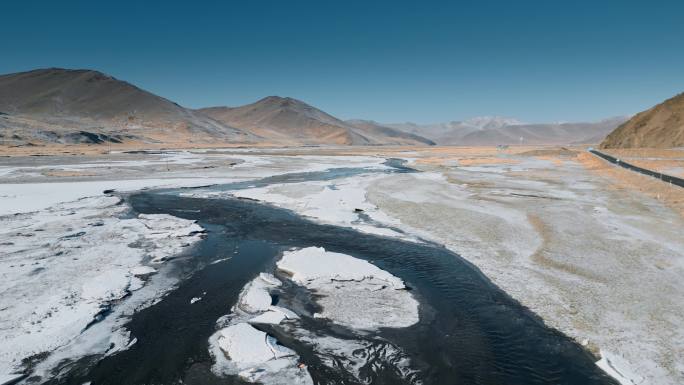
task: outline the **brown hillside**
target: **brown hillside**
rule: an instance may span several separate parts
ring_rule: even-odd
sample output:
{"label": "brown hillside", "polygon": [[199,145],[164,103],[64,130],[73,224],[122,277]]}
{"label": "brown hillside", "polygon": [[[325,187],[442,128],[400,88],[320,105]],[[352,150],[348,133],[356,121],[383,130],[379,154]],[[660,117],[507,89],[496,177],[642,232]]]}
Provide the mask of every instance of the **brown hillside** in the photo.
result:
{"label": "brown hillside", "polygon": [[650,109],[638,114],[614,130],[601,144],[600,148],[672,148],[684,146],[684,92]]}
{"label": "brown hillside", "polygon": [[294,144],[370,145],[393,144],[403,145],[430,144],[431,142],[424,138],[393,129],[379,126],[346,122],[339,119],[299,100],[287,97],[269,96],[254,103],[238,107],[217,107],[205,108],[198,111],[223,123],[252,133],[267,141]]}
{"label": "brown hillside", "polygon": [[252,136],[130,84],[97,71],[50,68],[0,76],[0,126],[4,137],[17,141],[61,142],[66,143],[113,141],[132,139],[151,141],[173,141],[179,138],[201,139],[218,138],[228,141],[249,141]]}

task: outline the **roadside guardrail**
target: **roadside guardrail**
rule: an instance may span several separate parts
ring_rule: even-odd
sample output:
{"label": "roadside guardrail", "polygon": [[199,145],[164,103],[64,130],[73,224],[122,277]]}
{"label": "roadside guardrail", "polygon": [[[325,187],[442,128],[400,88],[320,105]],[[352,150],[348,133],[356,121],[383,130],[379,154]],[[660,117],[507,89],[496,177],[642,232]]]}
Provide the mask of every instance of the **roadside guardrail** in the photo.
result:
{"label": "roadside guardrail", "polygon": [[684,188],[684,179],[661,173],[646,169],[630,164],[619,159],[591,148],[589,148],[588,151],[597,156],[602,158],[607,161],[627,169],[646,175],[659,179],[664,182]]}

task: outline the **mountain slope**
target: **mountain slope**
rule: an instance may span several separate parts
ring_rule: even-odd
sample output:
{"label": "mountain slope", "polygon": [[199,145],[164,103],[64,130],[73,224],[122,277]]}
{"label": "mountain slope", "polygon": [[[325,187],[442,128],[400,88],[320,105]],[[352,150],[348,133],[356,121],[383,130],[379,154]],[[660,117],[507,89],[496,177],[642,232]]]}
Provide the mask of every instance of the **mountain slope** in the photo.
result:
{"label": "mountain slope", "polygon": [[582,143],[598,143],[611,131],[627,119],[622,117],[613,118],[591,123],[561,123],[539,124],[525,124],[513,119],[494,117],[483,117],[464,121],[421,125],[411,123],[391,124],[389,126],[426,137],[441,145],[464,145],[471,146],[509,144],[560,145]]}
{"label": "mountain slope", "polygon": [[386,124],[387,126],[408,132],[428,138],[439,144],[447,145],[452,144],[459,144],[461,138],[473,132],[492,129],[497,129],[509,125],[521,123],[514,119],[499,117],[477,117],[463,121],[454,121],[441,123],[425,124],[406,123]]}
{"label": "mountain slope", "polygon": [[[226,140],[250,140],[251,135],[221,123],[156,95],[97,71],[51,68],[0,76],[0,110],[4,115],[0,127],[16,130],[15,136],[59,141],[63,138],[68,138],[81,131],[106,137],[136,138],[160,141],[219,138]],[[51,127],[47,133],[40,130],[45,126]]]}
{"label": "mountain slope", "polygon": [[403,145],[413,145],[417,144],[430,145],[435,145],[435,142],[424,137],[382,125],[374,121],[366,120],[357,120],[346,120],[345,123],[356,128],[362,132],[364,136],[371,138],[377,142],[386,141],[384,142],[391,141],[391,144]]}
{"label": "mountain slope", "polygon": [[665,148],[684,147],[684,92],[666,101],[636,115],[609,134],[601,144],[600,148],[632,148],[636,147],[659,148]]}
{"label": "mountain slope", "polygon": [[198,111],[221,122],[250,132],[266,140],[274,143],[295,144],[373,145],[386,144],[425,144],[430,141],[390,128],[384,129],[367,125],[358,126],[345,122],[303,102],[296,99],[287,97],[269,96],[254,103],[238,107],[217,107],[205,108]]}

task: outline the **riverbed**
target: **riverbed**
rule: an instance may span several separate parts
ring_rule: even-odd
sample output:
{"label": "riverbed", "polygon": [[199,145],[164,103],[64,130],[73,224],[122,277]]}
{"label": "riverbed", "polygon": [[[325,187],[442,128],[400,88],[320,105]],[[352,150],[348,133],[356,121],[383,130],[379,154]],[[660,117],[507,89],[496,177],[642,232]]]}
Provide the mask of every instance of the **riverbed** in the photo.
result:
{"label": "riverbed", "polygon": [[[1,261],[5,285],[14,293],[0,302],[4,338],[32,342],[19,352],[0,349],[0,363],[28,376],[24,383],[216,383],[243,383],[235,372],[218,370],[210,338],[229,324],[240,292],[261,273],[273,274],[284,283],[270,295],[275,305],[295,311],[299,318],[276,325],[253,325],[295,353],[298,370],[318,383],[614,383],[594,363],[626,383],[680,383],[680,301],[683,246],[678,230],[683,222],[658,202],[627,192],[604,189],[605,181],[586,172],[572,159],[438,149],[409,151],[401,148],[377,150],[300,149],[140,153],[78,158],[71,157],[15,159],[0,167],[1,219],[6,226],[0,240],[14,250]],[[341,321],[326,319],[319,300],[276,267],[286,252],[313,247],[367,261],[402,280],[419,306],[418,322],[407,327],[355,329],[352,316],[334,313]],[[40,309],[27,324],[13,313],[17,298]],[[74,325],[55,323],[55,315],[68,316],[75,305],[86,310]],[[106,292],[90,284],[107,272]]]}
{"label": "riverbed", "polygon": [[[213,363],[207,341],[216,329],[215,322],[231,308],[244,285],[261,272],[273,271],[276,259],[286,250],[314,246],[366,260],[400,278],[411,288],[420,304],[420,321],[411,327],[362,333],[321,321],[304,312],[299,317],[316,335],[394,348],[410,361],[411,376],[399,377],[393,361],[398,355],[385,355],[383,349],[368,350],[378,355],[367,357],[362,376],[345,370],[343,366],[327,366],[325,360],[313,353],[310,345],[288,334],[287,327],[262,327],[267,332],[280,338],[282,343],[298,353],[314,381],[321,384],[356,383],[391,384],[549,384],[611,384],[616,383],[595,365],[595,358],[581,346],[558,331],[546,327],[541,319],[500,290],[474,266],[442,246],[424,241],[415,242],[359,232],[349,228],[320,224],[303,218],[290,211],[253,201],[236,198],[211,199],[182,196],[166,190],[130,194],[126,200],[137,214],[168,214],[197,222],[207,230],[207,238],[176,268],[193,273],[156,304],[135,314],[125,327],[138,341],[130,348],[108,357],[84,359],[71,367],[65,376],[47,383],[71,384],[176,383],[197,384],[242,383],[238,377],[218,376],[210,369]],[[292,181],[325,180],[355,175],[369,170],[340,169],[321,173],[286,175],[241,185],[220,185],[209,188],[220,191]],[[283,297],[295,297],[294,293],[285,291]],[[193,304],[191,298],[202,298]]]}

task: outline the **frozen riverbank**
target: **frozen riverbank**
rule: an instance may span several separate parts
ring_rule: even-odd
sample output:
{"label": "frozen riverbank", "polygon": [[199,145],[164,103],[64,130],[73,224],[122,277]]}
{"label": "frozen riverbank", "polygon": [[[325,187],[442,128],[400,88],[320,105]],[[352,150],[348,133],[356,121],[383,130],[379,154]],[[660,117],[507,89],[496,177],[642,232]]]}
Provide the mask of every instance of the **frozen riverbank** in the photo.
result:
{"label": "frozen riverbank", "polygon": [[[383,158],[363,157],[327,157],[315,156],[293,157],[266,157],[262,156],[180,151],[155,154],[118,154],[126,160],[117,160],[117,154],[95,161],[88,158],[76,160],[70,158],[52,157],[37,160],[32,158],[11,160],[15,165],[0,165],[0,215],[34,211],[46,208],[58,203],[71,201],[85,197],[102,195],[102,191],[115,189],[119,192],[133,191],[150,188],[173,188],[203,186],[249,180],[293,172],[318,172],[340,166],[339,161],[346,167],[382,167]],[[45,194],[45,188],[50,188],[50,194]]]}
{"label": "frozen riverbank", "polygon": [[608,369],[624,384],[680,384],[684,379],[680,357],[684,357],[683,330],[679,325],[684,322],[684,305],[679,294],[684,290],[684,243],[681,235],[684,224],[679,216],[661,203],[643,195],[607,188],[607,181],[593,175],[571,159],[554,158],[553,161],[521,156],[515,158],[516,166],[486,161],[476,169],[469,166],[460,167],[457,160],[442,160],[419,163],[419,168],[438,177],[426,179],[425,174],[408,174],[378,180],[369,186],[367,196],[369,202],[400,222],[397,226],[405,231],[445,245],[476,265],[498,285],[542,317],[545,322],[581,342],[601,358],[601,367]]}
{"label": "frozen riverbank", "polygon": [[[28,213],[0,217],[0,242],[4,251],[0,263],[0,308],[2,312],[0,318],[0,374],[21,371],[36,358],[57,355],[59,350],[78,349],[72,345],[83,331],[106,317],[114,305],[144,286],[148,276],[156,271],[154,267],[187,249],[199,240],[203,229],[192,221],[165,215],[143,215],[126,219],[129,208],[118,197],[101,196],[56,205],[48,209]],[[109,336],[97,346],[84,346],[82,354],[112,352],[126,347],[129,343],[127,332],[114,328]]]}

